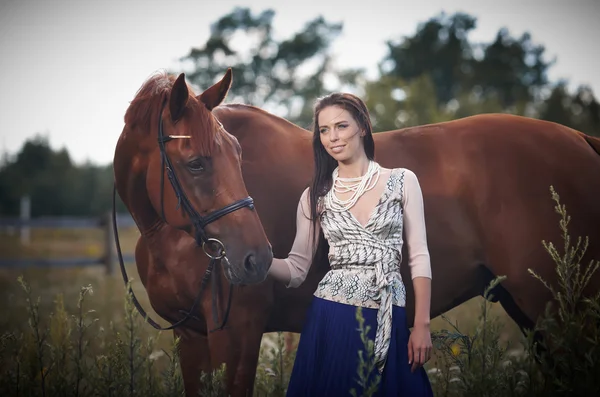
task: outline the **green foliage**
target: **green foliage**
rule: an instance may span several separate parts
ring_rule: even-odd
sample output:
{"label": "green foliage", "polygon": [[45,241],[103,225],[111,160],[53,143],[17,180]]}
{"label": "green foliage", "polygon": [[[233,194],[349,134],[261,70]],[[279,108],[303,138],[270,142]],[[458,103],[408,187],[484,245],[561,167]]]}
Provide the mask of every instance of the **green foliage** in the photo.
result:
{"label": "green foliage", "polygon": [[514,348],[510,343],[505,345],[500,342],[502,325],[498,319],[489,316],[491,291],[507,277],[497,277],[486,289],[481,305],[478,326],[473,334],[467,335],[460,331],[458,324],[453,324],[444,316],[451,329],[445,329],[432,335],[436,352],[436,368],[430,372],[430,379],[436,395],[447,396],[530,396],[535,394],[538,383],[534,382],[539,376],[532,357],[523,353],[523,349],[518,347]]}
{"label": "green foliage", "polygon": [[[383,131],[445,121],[483,113],[512,113],[557,122],[591,135],[600,136],[600,104],[589,86],[580,86],[571,94],[565,81],[550,82],[547,75],[554,62],[545,59],[545,48],[534,41],[532,33],[527,32],[514,38],[507,29],[500,29],[490,43],[479,43],[469,40],[469,34],[476,29],[477,19],[467,13],[439,14],[421,23],[413,34],[387,42],[388,52],[381,60],[373,60],[379,67],[378,75],[371,79],[366,76],[364,70],[336,66],[331,53],[331,46],[343,32],[343,24],[318,17],[306,22],[300,30],[283,39],[277,39],[273,27],[275,12],[269,9],[256,13],[247,8],[237,7],[212,23],[209,39],[181,58],[180,68],[174,72],[185,71],[188,79],[202,90],[213,84],[230,67],[234,70],[233,85],[227,100],[255,105],[285,118],[309,130],[312,122],[312,105],[318,97],[337,90],[357,92],[362,95],[372,113],[375,131]],[[26,142],[19,152],[4,159],[0,165],[0,215],[18,215],[21,195],[31,195],[33,216],[54,215],[99,215],[111,208],[112,166],[74,165],[65,149],[52,151],[46,138],[40,136]],[[119,211],[126,210],[121,200],[117,199]]]}
{"label": "green foliage", "polygon": [[295,357],[295,351],[288,351],[285,344],[283,332],[277,332],[274,346],[269,348],[268,346],[264,346],[259,359],[254,390],[254,395],[259,397],[263,396],[284,397],[286,392]]}
{"label": "green foliage", "polygon": [[326,93],[325,84],[326,75],[335,76],[343,81],[347,78],[352,78],[353,74],[347,71],[340,73],[333,68],[330,57],[327,53],[332,42],[341,33],[342,25],[328,22],[322,17],[318,17],[306,23],[302,29],[289,38],[279,41],[274,38],[272,24],[276,13],[269,9],[255,15],[247,8],[236,7],[229,13],[218,19],[211,27],[211,36],[201,48],[193,48],[188,55],[182,58],[183,70],[187,70],[187,77],[201,89],[206,89],[222,76],[227,68],[232,67],[234,76],[230,97],[231,101],[242,102],[271,110],[292,121],[306,127],[310,124],[312,117],[311,107],[313,99]]}
{"label": "green foliage", "polygon": [[[436,357],[426,366],[436,396],[458,397],[469,396],[592,396],[600,393],[600,292],[589,293],[590,282],[600,268],[600,262],[592,260],[587,264],[582,263],[589,245],[588,237],[573,241],[567,232],[570,219],[555,190],[551,188],[564,245],[561,251],[552,243],[542,242],[555,266],[555,278],[543,279],[532,270],[532,282],[542,282],[554,297],[534,329],[515,345],[501,341],[501,322],[490,314],[490,302],[484,299],[481,304],[478,324],[473,333],[467,334],[446,318],[449,328],[432,333]],[[179,340],[175,339],[169,349],[158,350],[156,343],[160,333],[141,338],[148,327],[132,305],[130,297],[125,299],[122,312],[109,311],[123,321],[110,323],[106,329],[99,326],[95,311],[88,309],[87,299],[93,292],[89,285],[80,289],[75,309],[70,313],[61,295],[56,296],[52,313],[46,317],[40,312],[41,300],[34,298],[30,286],[20,277],[27,318],[27,322],[10,322],[11,327],[0,336],[0,395],[55,396],[183,396],[184,392],[178,353]],[[265,346],[260,354],[254,388],[255,396],[285,396],[296,351],[285,346],[283,333],[277,333],[273,347]],[[380,379],[375,368],[373,342],[369,337],[360,308],[356,313],[358,328],[365,349],[358,352],[360,360],[356,370],[357,388],[348,392],[352,395],[372,395]],[[208,373],[200,374],[200,396],[225,396],[225,366]],[[490,284],[484,294],[488,299],[506,278],[499,277]],[[543,336],[541,341],[535,338],[533,330]]]}
{"label": "green foliage", "polygon": [[[176,337],[173,341],[170,351],[171,353],[164,351],[162,352],[169,358],[168,367],[162,374],[164,381],[164,394],[171,396],[184,396],[184,391],[183,378],[181,372],[179,357],[180,338]],[[153,358],[151,354],[150,358]]]}
{"label": "green foliage", "polygon": [[[373,120],[374,130],[381,131],[408,127],[451,120],[453,116],[451,112],[439,106],[437,102],[434,83],[430,76],[424,73],[409,83],[392,76],[385,76],[380,80],[366,85],[365,102],[369,108],[373,109],[371,113]],[[390,86],[397,86],[394,90],[390,91]]]}
{"label": "green foliage", "polygon": [[461,95],[476,89],[484,99],[491,96],[497,97],[504,109],[515,105],[521,101],[528,102],[535,99],[535,94],[548,83],[546,75],[548,67],[552,64],[543,60],[544,47],[533,43],[530,34],[526,33],[519,39],[512,38],[507,29],[501,29],[491,44],[476,44],[468,41],[468,34],[476,27],[476,19],[468,14],[460,13],[449,16],[442,13],[419,26],[414,36],[405,38],[397,43],[388,42],[389,53],[384,60],[384,72],[404,79],[409,83],[423,75],[431,75],[435,90],[435,99],[440,106]]}
{"label": "green foliage", "polygon": [[573,95],[570,95],[566,86],[566,82],[561,81],[553,87],[547,99],[539,105],[539,118],[565,125],[591,135],[600,136],[600,104],[589,87],[583,86],[579,87]]}
{"label": "green foliage", "polygon": [[[112,208],[112,201],[113,175],[112,166],[97,166],[86,164],[78,166],[73,164],[65,148],[55,152],[49,145],[48,138],[37,136],[26,141],[20,151],[12,158],[6,159],[6,163],[0,168],[0,215],[7,216],[18,216],[20,200],[23,195],[28,195],[31,200],[31,216],[35,217],[52,215],[57,216],[73,216],[100,215]],[[117,198],[118,212],[126,210],[121,200]]]}
{"label": "green foliage", "polygon": [[[56,299],[54,312],[46,319],[42,318],[39,308],[40,300],[32,298],[31,287],[20,277],[19,282],[24,292],[29,319],[28,328],[7,331],[0,340],[0,395],[59,396],[183,396],[183,388],[176,345],[169,357],[168,369],[160,375],[155,368],[157,335],[143,340],[139,337],[141,326],[146,326],[132,304],[130,298],[126,299],[124,309],[125,324],[122,330],[111,322],[109,331],[97,327],[97,318],[92,317],[95,312],[84,308],[86,296],[93,292],[90,286],[81,288],[76,314],[70,315],[65,309],[61,294]],[[98,355],[92,354],[90,346],[96,344],[94,351],[100,348],[105,353]]]}
{"label": "green foliage", "polygon": [[388,42],[388,53],[379,64],[380,76],[371,81],[366,81],[363,86],[368,105],[373,112],[378,131],[439,122],[484,113],[509,113],[523,115],[557,122],[592,135],[600,135],[600,105],[589,87],[579,87],[574,94],[567,93],[563,82],[551,83],[546,74],[555,61],[545,61],[545,47],[534,42],[530,33],[526,32],[518,38],[512,37],[507,29],[500,29],[492,43],[476,43],[468,40],[468,34],[476,28],[476,19],[468,14],[460,13],[448,16],[442,13],[420,25],[414,35]]}
{"label": "green foliage", "polygon": [[443,14],[430,19],[424,23],[420,24],[414,35],[410,37],[405,37],[396,42],[392,41],[387,42],[389,52],[383,61],[383,74],[399,77],[408,83],[424,75],[431,75],[435,90],[433,97],[437,104],[445,103],[455,97],[473,72],[473,62],[472,47],[468,40],[468,33],[475,28],[476,20],[470,15],[459,13],[449,17]]}
{"label": "green foliage", "polygon": [[[600,291],[591,296],[586,294],[586,288],[600,266],[598,260],[591,260],[587,267],[581,264],[588,247],[588,239],[579,237],[573,246],[568,231],[570,219],[555,190],[551,187],[552,198],[556,203],[556,211],[561,217],[559,222],[565,249],[561,253],[553,243],[541,242],[555,264],[556,283],[552,283],[531,270],[531,274],[551,292],[553,299],[548,303],[546,312],[539,318],[535,329],[527,332],[520,347],[502,346],[499,342],[500,324],[487,316],[489,302],[483,301],[481,309],[480,324],[474,335],[466,335],[459,330],[458,324],[451,324],[452,331],[444,330],[433,335],[434,345],[437,351],[436,368],[430,370],[430,378],[437,396],[573,396],[591,396],[600,394]],[[486,297],[504,278],[495,279],[486,291]],[[541,336],[541,340],[535,337],[536,333]]]}
{"label": "green foliage", "polygon": [[568,225],[571,219],[567,213],[565,205],[561,205],[559,195],[551,186],[552,199],[556,202],[555,210],[560,216],[560,228],[564,243],[563,252],[559,252],[554,244],[543,241],[544,247],[556,264],[557,283],[553,285],[529,268],[530,273],[550,291],[554,299],[547,306],[545,314],[537,323],[536,329],[543,337],[536,351],[540,360],[542,372],[551,374],[546,395],[552,396],[575,395],[600,395],[600,290],[590,296],[585,293],[600,266],[600,261],[592,259],[586,267],[582,263],[590,242],[587,236],[583,239],[580,235],[574,245],[568,233]]}
{"label": "green foliage", "polygon": [[359,386],[359,391],[353,388],[350,390],[350,394],[354,397],[362,396],[366,397],[373,396],[377,391],[380,385],[381,380],[381,376],[376,366],[374,347],[374,341],[367,335],[370,331],[370,325],[365,327],[364,323],[365,321],[362,312],[362,308],[358,307],[356,310],[356,319],[359,325],[358,330],[365,350],[358,350],[359,363],[357,371],[358,379],[356,380]]}
{"label": "green foliage", "polygon": [[200,374],[200,384],[199,395],[205,397],[227,397],[228,395],[226,389],[226,365],[222,364],[218,369],[216,369],[210,373],[206,373],[204,372]]}
{"label": "green foliage", "polygon": [[548,85],[547,71],[552,62],[545,62],[543,58],[545,48],[541,45],[534,44],[530,33],[525,33],[518,39],[512,37],[506,28],[502,28],[498,32],[493,43],[483,46],[483,56],[481,60],[474,59],[474,73],[472,86],[477,86],[481,88],[481,92],[484,97],[494,94],[505,109],[515,106],[522,102],[532,102],[541,89]]}

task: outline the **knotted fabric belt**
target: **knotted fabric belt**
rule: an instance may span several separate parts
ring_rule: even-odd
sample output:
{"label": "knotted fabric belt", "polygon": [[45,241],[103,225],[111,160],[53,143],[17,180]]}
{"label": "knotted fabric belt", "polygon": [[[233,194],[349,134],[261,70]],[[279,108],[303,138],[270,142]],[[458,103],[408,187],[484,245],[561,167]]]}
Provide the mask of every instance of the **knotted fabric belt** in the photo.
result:
{"label": "knotted fabric belt", "polygon": [[375,261],[367,267],[375,269],[375,279],[371,291],[374,300],[379,302],[379,306],[377,314],[377,326],[374,350],[375,362],[379,372],[383,372],[387,358],[391,339],[392,321],[393,288],[394,282],[401,279],[399,271],[397,267],[400,260],[401,253],[395,248],[385,244],[383,241],[373,236],[367,240],[363,234],[360,240],[350,242],[373,250],[369,254],[376,256],[369,258]]}

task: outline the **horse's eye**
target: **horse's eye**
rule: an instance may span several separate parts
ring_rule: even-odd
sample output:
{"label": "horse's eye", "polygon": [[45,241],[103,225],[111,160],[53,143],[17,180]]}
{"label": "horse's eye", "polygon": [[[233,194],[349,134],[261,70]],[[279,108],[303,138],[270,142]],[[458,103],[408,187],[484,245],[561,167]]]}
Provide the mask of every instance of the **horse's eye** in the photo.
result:
{"label": "horse's eye", "polygon": [[196,159],[187,163],[187,166],[190,171],[195,172],[201,172],[205,170],[204,164],[203,163],[201,159]]}

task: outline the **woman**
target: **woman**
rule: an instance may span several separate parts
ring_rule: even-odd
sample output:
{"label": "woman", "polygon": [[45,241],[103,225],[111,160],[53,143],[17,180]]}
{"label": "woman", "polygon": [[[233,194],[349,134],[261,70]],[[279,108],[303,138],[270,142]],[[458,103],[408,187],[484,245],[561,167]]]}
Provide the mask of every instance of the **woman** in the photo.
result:
{"label": "woman", "polygon": [[[375,343],[374,357],[376,368],[372,375],[381,374],[378,396],[432,396],[430,384],[422,366],[431,356],[430,318],[431,272],[426,237],[422,194],[415,174],[406,168],[384,169],[374,161],[374,144],[368,111],[362,100],[348,93],[335,93],[319,100],[315,106],[313,144],[315,163],[315,173],[311,187],[303,192],[298,205],[296,238],[288,258],[273,260],[269,273],[289,287],[298,287],[304,280],[311,264],[319,243],[325,241],[316,237],[322,232],[329,246],[328,256],[331,268],[317,287],[301,336],[288,390],[288,396],[348,396],[351,389],[363,393],[357,382],[359,359],[358,351],[365,349],[357,329],[356,308],[361,306],[366,325],[370,326],[369,336]],[[408,330],[405,309],[405,289],[400,273],[403,227],[409,255],[408,261],[415,292],[415,315],[413,333]]]}

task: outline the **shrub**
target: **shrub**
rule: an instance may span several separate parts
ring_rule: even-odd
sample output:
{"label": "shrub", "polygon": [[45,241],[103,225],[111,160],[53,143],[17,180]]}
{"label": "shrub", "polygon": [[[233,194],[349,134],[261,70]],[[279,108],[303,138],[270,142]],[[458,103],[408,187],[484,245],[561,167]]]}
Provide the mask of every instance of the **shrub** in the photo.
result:
{"label": "shrub", "polygon": [[[501,346],[499,333],[500,325],[495,318],[488,318],[488,300],[482,302],[478,328],[473,335],[464,335],[456,324],[449,323],[453,330],[443,330],[433,335],[437,367],[429,371],[436,396],[600,396],[600,290],[589,298],[584,292],[600,266],[600,262],[592,260],[585,268],[581,263],[589,245],[589,239],[579,237],[573,246],[567,229],[571,219],[554,188],[550,187],[552,198],[556,203],[555,210],[560,216],[559,224],[564,244],[564,252],[560,252],[553,243],[541,242],[554,262],[558,285],[552,285],[529,268],[531,275],[551,292],[553,299],[549,302],[543,315],[537,320],[535,328],[526,332],[519,348],[511,350],[511,346]],[[503,281],[505,277],[497,277],[484,292],[486,298],[493,287]],[[534,338],[534,335],[541,335],[542,339]]]}
{"label": "shrub", "polygon": [[522,347],[514,346],[509,342],[505,345],[500,342],[502,325],[497,318],[489,317],[491,290],[503,281],[506,277],[497,277],[485,290],[477,327],[473,335],[466,335],[460,331],[458,324],[453,324],[444,316],[451,329],[433,333],[432,337],[435,349],[434,368],[428,372],[436,396],[491,396],[497,397],[506,396],[533,396],[536,391],[538,373],[532,357],[524,353]]}
{"label": "shrub", "polygon": [[529,272],[551,292],[553,299],[547,306],[544,314],[537,323],[536,330],[544,338],[530,347],[530,352],[538,358],[541,370],[546,376],[546,383],[544,392],[546,396],[600,396],[600,290],[591,296],[586,296],[585,291],[600,265],[600,260],[591,260],[588,266],[582,266],[582,261],[589,246],[589,238],[578,237],[574,246],[568,233],[568,225],[571,219],[555,190],[551,187],[552,198],[556,203],[555,210],[560,216],[559,224],[564,244],[564,251],[560,252],[553,243],[542,241],[545,248],[556,265],[557,285],[553,286],[529,268]]}
{"label": "shrub", "polygon": [[[19,282],[24,292],[29,319],[27,328],[7,332],[1,337],[0,360],[0,395],[57,396],[183,396],[183,387],[176,346],[168,357],[167,371],[159,374],[153,363],[161,355],[154,349],[158,335],[142,340],[139,336],[139,331],[144,322],[133,306],[128,294],[125,303],[125,324],[122,328],[110,323],[109,331],[96,327],[97,321],[92,310],[85,309],[86,297],[94,292],[90,286],[81,288],[76,315],[70,315],[66,312],[61,294],[57,296],[54,312],[46,319],[42,318],[39,309],[40,300],[32,298],[32,292],[27,282],[20,277]],[[92,353],[101,350],[102,354]]]}

